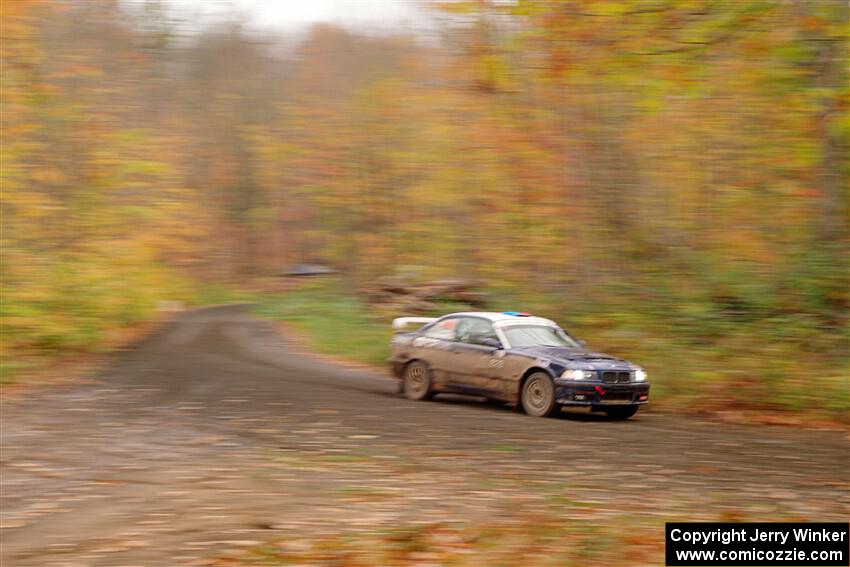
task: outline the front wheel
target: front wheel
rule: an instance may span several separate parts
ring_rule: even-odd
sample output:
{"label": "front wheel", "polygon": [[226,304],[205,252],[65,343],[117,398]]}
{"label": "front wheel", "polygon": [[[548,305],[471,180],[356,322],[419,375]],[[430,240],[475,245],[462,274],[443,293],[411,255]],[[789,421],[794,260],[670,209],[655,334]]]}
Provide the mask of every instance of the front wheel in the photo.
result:
{"label": "front wheel", "polygon": [[616,420],[624,420],[634,416],[638,409],[638,405],[633,405],[631,406],[627,406],[612,408],[607,409],[606,412],[609,418]]}
{"label": "front wheel", "polygon": [[523,386],[521,394],[521,404],[526,414],[535,417],[544,417],[553,414],[558,408],[555,397],[555,389],[552,379],[546,374],[542,372],[537,372],[528,377]]}
{"label": "front wheel", "polygon": [[416,401],[428,399],[432,396],[431,387],[431,381],[429,368],[422,361],[414,361],[407,365],[404,372],[403,381],[403,393],[408,399]]}

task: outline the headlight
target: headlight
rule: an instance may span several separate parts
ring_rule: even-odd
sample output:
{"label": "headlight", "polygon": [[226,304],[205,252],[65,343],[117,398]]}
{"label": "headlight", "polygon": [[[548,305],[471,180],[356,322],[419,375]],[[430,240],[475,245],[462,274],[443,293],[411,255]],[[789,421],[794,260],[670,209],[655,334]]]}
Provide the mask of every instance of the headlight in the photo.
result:
{"label": "headlight", "polygon": [[589,370],[573,369],[575,370],[569,369],[564,372],[560,377],[564,379],[575,380],[582,380],[595,378],[596,372]]}
{"label": "headlight", "polygon": [[647,378],[647,374],[644,370],[640,369],[634,372],[634,377],[636,381],[645,381]]}

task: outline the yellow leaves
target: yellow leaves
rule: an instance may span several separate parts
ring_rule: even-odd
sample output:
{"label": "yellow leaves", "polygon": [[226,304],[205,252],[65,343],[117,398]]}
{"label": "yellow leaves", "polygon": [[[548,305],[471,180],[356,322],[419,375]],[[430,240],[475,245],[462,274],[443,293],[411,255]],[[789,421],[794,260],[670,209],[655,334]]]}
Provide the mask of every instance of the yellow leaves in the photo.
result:
{"label": "yellow leaves", "polygon": [[603,1],[590,2],[586,9],[590,14],[606,17],[616,17],[621,16],[634,7],[630,3],[619,0],[607,0]]}
{"label": "yellow leaves", "polygon": [[29,224],[39,219],[54,216],[64,210],[63,204],[46,192],[26,190],[12,190],[7,186],[3,192],[2,197],[3,206],[10,212],[8,224],[3,227],[7,229],[32,231],[35,227]]}
{"label": "yellow leaves", "polygon": [[[47,303],[69,308],[68,319],[54,321],[62,336],[74,326],[99,328],[143,310],[159,294],[176,293],[168,266],[227,274],[241,269],[278,270],[284,259],[330,258],[356,271],[365,263],[372,274],[391,270],[401,257],[436,275],[471,269],[500,283],[516,281],[523,292],[570,279],[576,266],[601,275],[611,266],[687,251],[695,263],[709,257],[738,258],[774,265],[788,241],[804,247],[827,191],[819,181],[826,130],[836,137],[846,129],[846,88],[817,83],[817,60],[802,35],[829,36],[838,22],[818,7],[807,17],[793,16],[792,3],[674,2],[484,0],[436,3],[447,32],[440,42],[418,45],[409,38],[376,38],[328,26],[318,28],[286,60],[246,35],[208,37],[152,50],[135,26],[107,20],[120,12],[108,7],[101,16],[107,39],[68,32],[62,41],[37,35],[39,3],[7,2],[15,45],[3,54],[17,65],[4,78],[3,189],[6,249],[14,250],[15,276],[33,295],[20,297],[22,325],[36,328]],[[70,299],[89,293],[92,317],[76,312]],[[82,25],[54,14],[53,27]]]}
{"label": "yellow leaves", "polygon": [[47,167],[35,169],[30,174],[31,179],[37,184],[58,185],[64,183],[67,179],[65,174],[59,169],[48,165]]}
{"label": "yellow leaves", "polygon": [[511,88],[511,73],[503,58],[499,55],[494,53],[489,53],[479,57],[479,65],[481,69],[482,79],[482,83],[491,89],[503,90]]}
{"label": "yellow leaves", "polygon": [[437,8],[445,12],[458,15],[471,14],[481,9],[486,4],[481,0],[452,0],[448,1],[442,1],[434,3]]}
{"label": "yellow leaves", "polygon": [[715,246],[724,251],[723,255],[727,261],[748,261],[758,263],[774,262],[778,259],[776,253],[765,239],[759,227],[748,224],[734,224],[724,226],[723,230],[712,230],[712,241]]}
{"label": "yellow leaves", "polygon": [[29,35],[31,30],[31,26],[42,10],[47,9],[51,4],[45,0],[7,0],[3,2],[0,18],[4,31],[4,41],[13,40],[19,40]]}

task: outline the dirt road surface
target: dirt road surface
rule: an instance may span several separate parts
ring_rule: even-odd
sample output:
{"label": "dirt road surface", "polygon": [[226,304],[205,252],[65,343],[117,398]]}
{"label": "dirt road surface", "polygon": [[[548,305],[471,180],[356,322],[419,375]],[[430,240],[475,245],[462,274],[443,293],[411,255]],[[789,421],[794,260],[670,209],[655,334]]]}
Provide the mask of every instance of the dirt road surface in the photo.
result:
{"label": "dirt road surface", "polygon": [[647,412],[623,423],[588,414],[536,419],[476,401],[458,399],[414,403],[396,396],[394,382],[382,376],[343,369],[293,353],[271,323],[251,317],[243,307],[229,306],[186,313],[134,349],[119,355],[94,381],[35,393],[4,403],[2,414],[2,539],[0,562],[4,567],[34,565],[203,565],[209,558],[274,538],[307,539],[327,534],[433,523],[510,521],[517,516],[562,514],[566,522],[574,514],[599,525],[625,514],[662,525],[665,520],[753,519],[847,521],[849,508],[847,433],[750,426],[733,426]]}

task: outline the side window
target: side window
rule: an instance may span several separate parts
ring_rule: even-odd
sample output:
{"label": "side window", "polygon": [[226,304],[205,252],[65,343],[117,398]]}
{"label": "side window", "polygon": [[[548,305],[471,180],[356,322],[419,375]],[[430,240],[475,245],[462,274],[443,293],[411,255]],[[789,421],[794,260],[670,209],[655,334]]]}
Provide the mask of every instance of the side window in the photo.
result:
{"label": "side window", "polygon": [[472,344],[482,344],[484,339],[489,338],[496,339],[497,337],[491,322],[484,319],[471,317],[461,319],[457,326],[456,339],[461,342]]}
{"label": "side window", "polygon": [[430,338],[450,341],[455,339],[456,334],[456,330],[459,320],[458,318],[450,318],[438,322],[433,325],[424,332],[424,336]]}

